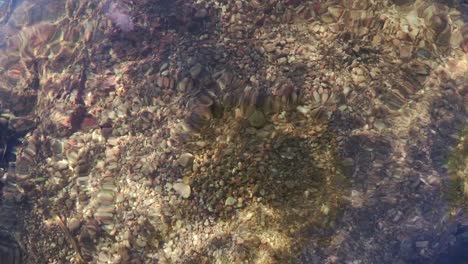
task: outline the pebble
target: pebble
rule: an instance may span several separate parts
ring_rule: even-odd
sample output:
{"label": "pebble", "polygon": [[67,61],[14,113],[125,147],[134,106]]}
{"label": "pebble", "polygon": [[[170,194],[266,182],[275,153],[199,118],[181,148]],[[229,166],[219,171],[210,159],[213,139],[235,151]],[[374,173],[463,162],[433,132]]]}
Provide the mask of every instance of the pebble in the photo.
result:
{"label": "pebble", "polygon": [[136,241],[137,246],[142,248],[146,246],[147,242],[146,244],[146,241],[139,237]]}
{"label": "pebble", "polygon": [[202,65],[198,63],[190,69],[190,74],[193,79],[196,79],[198,77],[202,70]]}
{"label": "pebble", "polygon": [[400,57],[404,59],[410,58],[412,54],[412,48],[414,47],[407,45],[401,45],[400,48]]}
{"label": "pebble", "polygon": [[257,110],[252,113],[248,120],[251,126],[257,128],[262,128],[266,123],[266,119],[263,113]]}
{"label": "pebble", "polygon": [[322,205],[320,209],[320,210],[324,215],[328,215],[330,209],[327,205],[323,204]]}
{"label": "pebble", "polygon": [[293,37],[290,37],[286,39],[286,42],[291,44],[292,43],[293,43],[297,40]]}
{"label": "pebble", "polygon": [[352,89],[348,86],[346,86],[343,88],[343,92],[344,96],[347,96],[351,90]]}
{"label": "pebble", "polygon": [[75,218],[71,218],[70,220],[69,218],[68,225],[68,230],[69,228],[70,232],[72,232],[76,231],[80,226],[81,225],[81,221],[79,219]]}
{"label": "pebble", "polygon": [[191,191],[191,190],[190,186],[186,184],[181,182],[176,182],[178,183],[174,183],[172,187],[179,195],[186,199],[190,197]]}
{"label": "pebble", "polygon": [[225,202],[226,207],[227,206],[231,206],[235,204],[236,203],[236,199],[232,197],[228,197]]}
{"label": "pebble", "polygon": [[396,223],[397,222],[401,220],[403,216],[403,213],[401,211],[397,211],[397,212],[393,218],[392,221]]}
{"label": "pebble", "polygon": [[387,128],[387,127],[383,121],[379,119],[380,120],[376,120],[374,124],[374,127],[378,129],[378,130],[382,130],[386,128]]}
{"label": "pebble", "polygon": [[185,78],[183,79],[179,82],[177,86],[177,90],[180,92],[185,92],[187,85],[187,84],[189,80],[188,78]]}
{"label": "pebble", "polygon": [[297,111],[305,115],[310,111],[310,109],[304,106],[297,106],[296,109]]}
{"label": "pebble", "polygon": [[203,8],[196,11],[198,12],[195,13],[195,17],[198,18],[202,18],[206,17],[208,13],[206,9]]}
{"label": "pebble", "polygon": [[424,59],[430,59],[431,55],[431,54],[427,49],[421,48],[419,50],[418,48],[417,55],[418,57]]}
{"label": "pebble", "polygon": [[275,51],[276,50],[276,46],[272,43],[268,43],[266,44],[265,44],[264,48],[266,52],[271,53]]}
{"label": "pebble", "polygon": [[115,203],[116,201],[116,203],[120,203],[126,200],[125,199],[125,198],[123,194],[118,194],[116,197]]}
{"label": "pebble", "polygon": [[184,167],[184,168],[192,166],[194,158],[194,156],[190,153],[184,153],[178,158],[177,162],[180,166]]}
{"label": "pebble", "polygon": [[278,64],[280,65],[284,64],[288,61],[286,57],[282,57],[278,59]]}
{"label": "pebble", "polygon": [[57,169],[59,170],[63,170],[67,169],[69,165],[68,166],[68,161],[66,160],[63,160],[59,161],[55,164],[57,164]]}
{"label": "pebble", "polygon": [[169,63],[166,62],[162,64],[159,71],[162,72],[166,70],[167,68],[168,70]]}

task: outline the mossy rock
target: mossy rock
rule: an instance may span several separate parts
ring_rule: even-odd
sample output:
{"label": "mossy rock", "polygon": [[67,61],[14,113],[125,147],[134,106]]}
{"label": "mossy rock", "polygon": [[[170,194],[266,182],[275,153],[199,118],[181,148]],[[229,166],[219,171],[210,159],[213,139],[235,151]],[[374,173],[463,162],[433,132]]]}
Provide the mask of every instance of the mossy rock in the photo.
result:
{"label": "mossy rock", "polygon": [[263,112],[257,110],[256,109],[248,119],[249,123],[252,127],[258,128],[262,128],[266,123],[267,121]]}

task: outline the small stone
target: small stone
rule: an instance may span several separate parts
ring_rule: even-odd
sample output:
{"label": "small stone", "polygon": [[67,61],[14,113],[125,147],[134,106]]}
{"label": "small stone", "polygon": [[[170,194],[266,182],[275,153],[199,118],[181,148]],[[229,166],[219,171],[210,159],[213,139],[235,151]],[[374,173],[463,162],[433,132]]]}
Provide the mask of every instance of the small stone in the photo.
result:
{"label": "small stone", "polygon": [[379,119],[380,120],[376,120],[374,124],[374,127],[378,129],[378,130],[382,130],[386,128],[387,128],[387,127],[383,121]]}
{"label": "small stone", "polygon": [[403,215],[404,214],[400,211],[397,211],[397,212],[393,218],[392,221],[396,223],[397,222],[398,222],[402,219]]}
{"label": "small stone", "polygon": [[310,111],[310,109],[304,106],[297,106],[296,109],[297,111],[305,115]]}
{"label": "small stone", "polygon": [[269,44],[265,44],[264,47],[265,51],[269,53],[271,53],[275,51],[276,49],[275,45],[272,43],[267,43]]}
{"label": "small stone", "polygon": [[408,45],[402,45],[399,47],[400,53],[400,57],[403,59],[407,59],[411,57],[412,53],[412,51],[413,47]]}
{"label": "small stone", "polygon": [[189,79],[187,78],[182,79],[180,82],[179,82],[177,86],[177,90],[180,92],[185,92],[186,90]]}
{"label": "small stone", "polygon": [[288,37],[290,38],[286,38],[286,42],[289,43],[293,43],[297,40],[293,37]]}
{"label": "small stone", "polygon": [[153,204],[154,202],[154,200],[152,199],[146,199],[146,201],[145,199],[143,203],[145,206],[149,206]]}
{"label": "small stone", "polygon": [[69,165],[67,160],[61,160],[56,163],[58,171],[59,170],[63,170],[67,169]]}
{"label": "small stone", "polygon": [[375,35],[372,39],[372,44],[375,45],[380,45],[382,42],[382,37],[378,35]]}
{"label": "small stone", "polygon": [[202,70],[202,65],[198,63],[190,69],[190,74],[193,79],[196,79],[198,77]]}
{"label": "small stone", "polygon": [[347,109],[347,105],[342,105],[337,108],[341,111],[345,111]]}
{"label": "small stone", "polygon": [[116,197],[115,202],[117,203],[121,203],[125,201],[125,198],[123,194],[118,194]]}
{"label": "small stone", "polygon": [[196,11],[198,12],[195,13],[195,17],[198,18],[202,18],[206,17],[208,13],[206,9],[203,8]]}
{"label": "small stone", "polygon": [[343,88],[343,92],[344,96],[347,96],[351,90],[352,89],[348,86],[346,86]]}
{"label": "small stone", "polygon": [[249,122],[252,127],[259,128],[263,127],[266,123],[266,121],[265,117],[263,113],[257,110],[252,113],[252,115],[248,118]]}
{"label": "small stone", "polygon": [[179,229],[181,228],[183,224],[182,220],[177,220],[176,223],[176,228]]}
{"label": "small stone", "polygon": [[156,186],[154,189],[155,192],[157,193],[161,193],[162,191],[162,187],[160,186]]}
{"label": "small stone", "polygon": [[71,218],[70,220],[69,218],[68,224],[68,228],[72,233],[77,230],[80,226],[81,225],[81,221],[79,219],[75,218]]}
{"label": "small stone", "polygon": [[287,58],[286,57],[282,57],[278,59],[278,64],[281,65],[286,63],[287,62]]}
{"label": "small stone", "polygon": [[177,163],[181,166],[185,168],[193,165],[194,156],[190,153],[184,153],[182,154],[181,154],[177,161]]}
{"label": "small stone", "polygon": [[427,241],[417,241],[416,243],[415,241],[415,246],[418,248],[426,248],[428,246],[429,242]]}
{"label": "small stone", "polygon": [[358,84],[362,83],[366,81],[366,77],[363,75],[359,75],[355,74],[357,75],[352,75],[352,78],[354,82]]}
{"label": "small stone", "polygon": [[351,201],[352,207],[357,208],[361,208],[363,206],[363,202],[362,195],[361,193],[355,190],[352,190],[351,195]]}
{"label": "small stone", "polygon": [[325,14],[324,14],[320,17],[323,22],[327,24],[330,24],[334,22],[334,18],[329,14],[327,13]]}
{"label": "small stone", "polygon": [[186,184],[181,182],[176,182],[178,183],[174,183],[172,187],[179,195],[186,199],[187,198],[189,198],[191,193],[191,189],[189,185]]}
{"label": "small stone", "polygon": [[225,202],[225,206],[231,206],[235,204],[236,203],[236,199],[232,197],[228,197]]}
{"label": "small stone", "polygon": [[168,70],[169,63],[166,62],[162,64],[159,71],[162,72],[166,70],[167,68]]}
{"label": "small stone", "polygon": [[424,59],[430,59],[431,57],[431,53],[427,49],[421,48],[419,50],[418,48],[417,55],[418,57]]}
{"label": "small stone", "polygon": [[145,247],[147,243],[146,242],[145,240],[141,238],[137,238],[136,242],[137,246],[141,248]]}
{"label": "small stone", "polygon": [[203,148],[207,146],[209,144],[205,141],[199,141],[195,142],[195,143],[198,147]]}
{"label": "small stone", "polygon": [[322,205],[320,209],[320,210],[324,215],[328,215],[330,209],[327,205],[323,204]]}

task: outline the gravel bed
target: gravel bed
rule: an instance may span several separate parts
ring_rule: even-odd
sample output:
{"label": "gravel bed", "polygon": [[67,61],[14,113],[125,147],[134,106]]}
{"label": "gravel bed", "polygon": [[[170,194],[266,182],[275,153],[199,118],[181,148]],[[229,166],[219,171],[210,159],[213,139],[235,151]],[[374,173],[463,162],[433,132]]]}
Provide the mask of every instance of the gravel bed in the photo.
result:
{"label": "gravel bed", "polygon": [[[468,5],[463,1],[382,0],[350,1],[255,0],[251,1],[177,1],[12,0],[0,2],[0,150],[4,153],[0,161],[0,262],[10,263],[466,263],[468,256],[464,248],[468,247],[467,187],[468,53]],[[22,139],[13,144],[13,136]]]}

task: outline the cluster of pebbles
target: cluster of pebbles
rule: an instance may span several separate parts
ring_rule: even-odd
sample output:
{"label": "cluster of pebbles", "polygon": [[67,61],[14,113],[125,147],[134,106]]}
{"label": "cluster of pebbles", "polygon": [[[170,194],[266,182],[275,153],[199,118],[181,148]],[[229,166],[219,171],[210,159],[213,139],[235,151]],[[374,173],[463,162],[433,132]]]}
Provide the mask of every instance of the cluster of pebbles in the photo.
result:
{"label": "cluster of pebbles", "polygon": [[337,1],[265,0],[241,1],[164,1],[25,0],[0,2],[0,103],[24,131],[31,130],[17,147],[14,169],[8,169],[0,202],[0,225],[10,230],[0,229],[0,258],[12,263],[427,263],[450,260],[459,253],[456,248],[467,244],[468,222],[462,204],[445,198],[446,185],[458,176],[465,185],[458,186],[458,200],[466,201],[466,161],[447,166],[450,155],[461,155],[466,160],[466,138],[468,85],[468,4],[462,1],[383,0]]}

